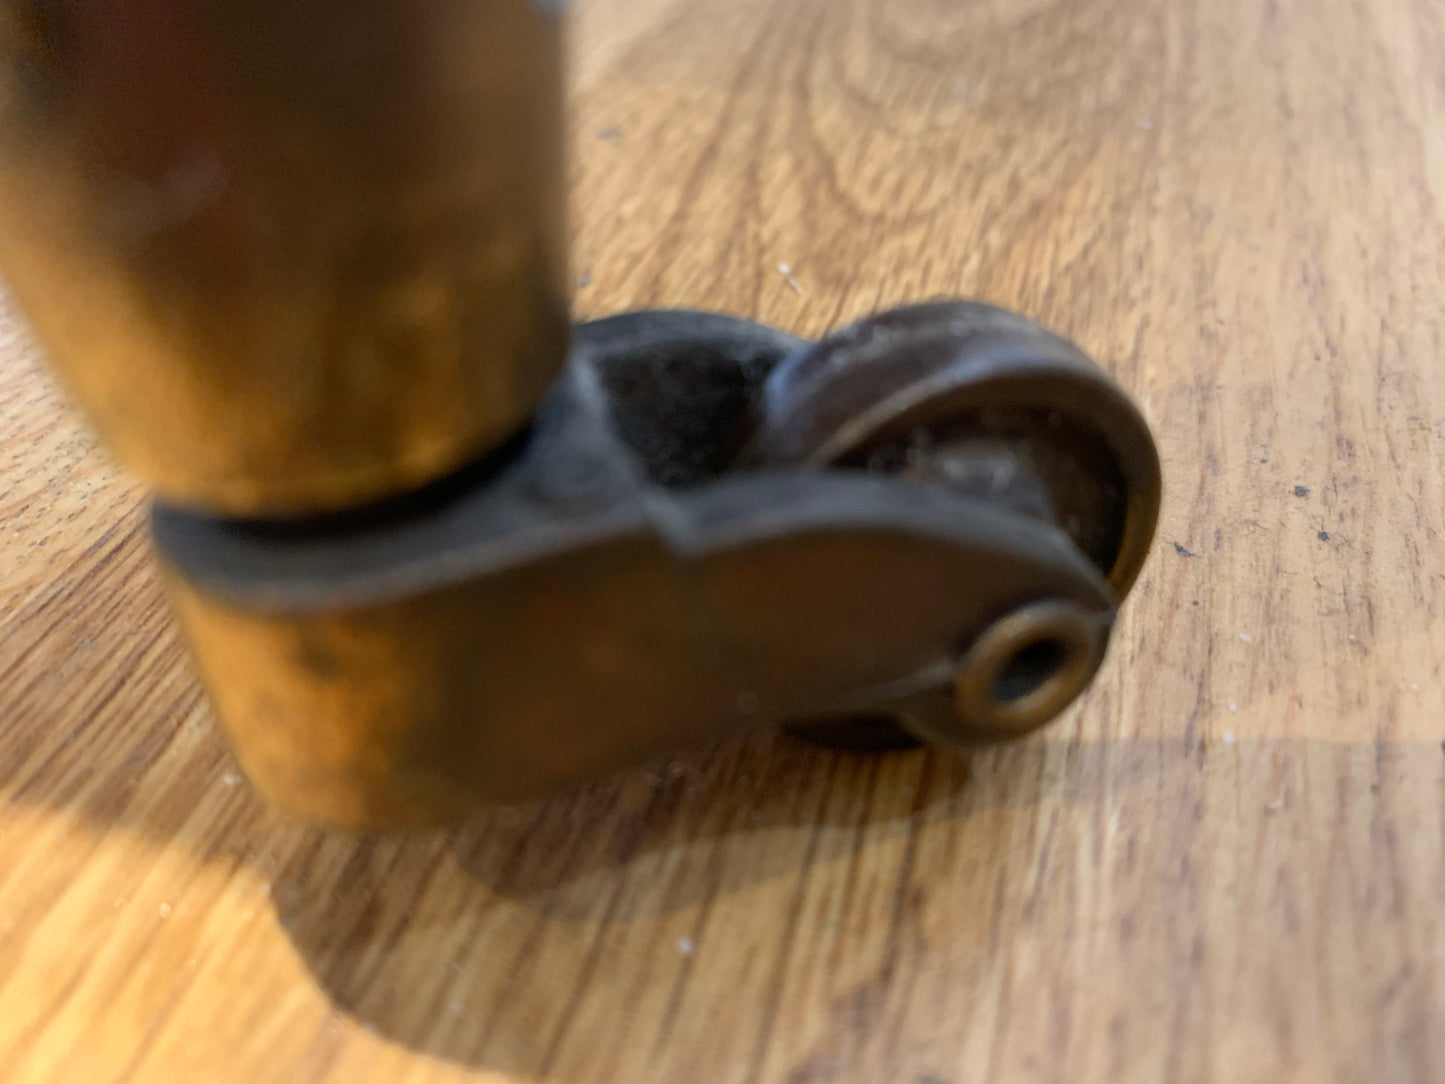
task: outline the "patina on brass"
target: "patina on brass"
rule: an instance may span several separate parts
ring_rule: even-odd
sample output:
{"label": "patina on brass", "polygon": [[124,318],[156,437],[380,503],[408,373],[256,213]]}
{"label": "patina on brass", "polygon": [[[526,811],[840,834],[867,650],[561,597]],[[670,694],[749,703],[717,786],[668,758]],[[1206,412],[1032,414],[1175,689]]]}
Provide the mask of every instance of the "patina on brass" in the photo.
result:
{"label": "patina on brass", "polygon": [[538,0],[359,0],[346,6],[209,0],[0,0],[0,262],[70,386],[124,460],[158,487],[153,536],[202,673],[241,763],[263,794],[295,813],[348,827],[391,828],[452,822],[480,803],[538,796],[716,736],[768,725],[853,748],[1003,740],[1031,731],[1065,708],[1096,674],[1117,612],[1147,553],[1159,507],[1159,463],[1145,423],[1120,390],[1075,347],[1024,319],[981,304],[940,301],[886,312],[811,344],[745,320],[694,312],[633,313],[568,329],[563,299],[561,116],[555,15]]}
{"label": "patina on brass", "polygon": [[[956,745],[1014,737],[1040,726],[1076,697],[1099,666],[1123,587],[1133,580],[1157,511],[1158,469],[1143,421],[1113,384],[1076,350],[1032,324],[984,305],[943,303],[898,310],[810,345],[749,322],[690,312],[632,314],[577,327],[569,366],[525,438],[403,504],[318,520],[239,524],[158,507],[154,532],[209,687],[248,775],[275,801],[312,817],[365,827],[447,822],[481,801],[531,798],[721,734],[780,723],[834,744],[895,745],[909,736]],[[867,417],[841,444],[834,423]],[[999,400],[1023,376],[1027,393]]]}
{"label": "patina on brass", "polygon": [[524,426],[565,358],[567,330],[559,19],[549,5],[527,0],[353,0],[343,5],[263,0],[0,0],[0,264],[72,392],[116,454],[170,502],[230,515],[276,515],[343,507],[411,489],[460,466]]}

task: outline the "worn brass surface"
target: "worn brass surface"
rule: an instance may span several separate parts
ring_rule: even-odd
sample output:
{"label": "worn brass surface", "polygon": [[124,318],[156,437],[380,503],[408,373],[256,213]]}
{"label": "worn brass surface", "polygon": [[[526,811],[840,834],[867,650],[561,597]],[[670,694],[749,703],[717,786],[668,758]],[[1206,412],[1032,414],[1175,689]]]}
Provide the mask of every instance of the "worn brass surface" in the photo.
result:
{"label": "worn brass surface", "polygon": [[[1130,508],[1157,506],[1157,466],[1150,458],[1126,472],[1085,460],[1104,479],[1145,478],[1144,492],[1121,488],[1089,509],[1099,524],[1060,522],[1053,495],[1081,476],[1069,441],[1058,458],[996,449],[993,432],[964,441],[1006,374],[1031,371],[1061,424],[1042,416],[1026,450],[1112,418],[1112,386],[1085,361],[1064,373],[1039,371],[1039,328],[1016,320],[1004,337],[969,335],[968,321],[997,311],[957,303],[892,313],[891,364],[855,350],[856,328],[812,346],[750,322],[688,312],[630,314],[578,328],[568,369],[528,435],[455,480],[398,505],[304,523],[239,524],[157,508],[155,538],[213,699],[248,775],[272,801],[308,817],[355,827],[399,827],[451,821],[479,803],[530,798],[745,728],[803,723],[815,739],[871,747],[907,736],[957,744],[1012,738],[1050,720],[1084,688],[1101,660],[1121,595],[1109,581]],[[758,431],[787,447],[791,423],[806,444],[837,396],[855,394],[861,377],[884,403],[906,402],[959,440],[933,448],[956,475],[882,465],[740,464],[738,456]],[[1009,467],[1009,486],[978,488],[970,471]],[[889,721],[846,734],[837,719]],[[963,329],[939,340],[940,310]],[[1100,394],[1070,397],[1084,374]],[[814,364],[830,357],[827,380]]]}
{"label": "worn brass surface", "polygon": [[356,0],[343,6],[263,0],[240,4],[206,0],[0,0],[0,264],[72,392],[120,458],[172,502],[232,515],[286,514],[345,506],[410,488],[454,468],[524,426],[566,355],[565,245],[559,19],[550,6],[526,0],[429,0]]}
{"label": "worn brass surface", "polygon": [[1148,426],[1128,396],[1077,346],[1018,314],[977,302],[939,301],[882,312],[826,338],[793,363],[775,371],[762,391],[764,419],[743,455],[749,462],[782,465],[850,465],[933,477],[951,486],[1060,524],[1098,565],[1121,599],[1133,585],[1152,541],[1161,499],[1160,464]]}
{"label": "worn brass surface", "polygon": [[0,262],[68,383],[111,446],[159,491],[153,533],[201,670],[242,765],[271,800],[306,817],[359,828],[446,823],[481,802],[530,798],[741,728],[779,724],[832,743],[878,748],[916,739],[962,744],[1013,737],[1048,722],[1089,683],[1152,536],[1159,500],[1159,464],[1145,423],[1120,390],[1075,347],[1022,318],[979,303],[935,302],[882,313],[813,344],[749,321],[686,310],[630,314],[569,329],[565,308],[559,33],[552,5],[528,0],[360,0],[348,6],[179,0],[0,0]]}

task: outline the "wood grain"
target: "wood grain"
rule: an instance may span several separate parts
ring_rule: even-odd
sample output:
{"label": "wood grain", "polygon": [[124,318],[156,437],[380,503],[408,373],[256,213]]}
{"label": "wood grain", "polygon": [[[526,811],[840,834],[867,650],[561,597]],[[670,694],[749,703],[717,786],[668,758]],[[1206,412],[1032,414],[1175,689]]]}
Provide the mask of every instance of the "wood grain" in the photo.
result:
{"label": "wood grain", "polygon": [[531,808],[500,810],[453,836],[353,840],[286,822],[253,798],[219,741],[156,586],[135,488],[65,411],[12,310],[0,335],[0,1076],[8,1081],[663,1082],[1437,1082],[1445,1079],[1445,478],[1445,9],[1435,0],[584,0],[575,18],[575,247],[581,315],[656,304],[730,308],[809,335],[889,303],[942,294],[976,295],[1042,319],[1105,360],[1157,425],[1168,481],[1162,534],[1093,693],[1042,737],[968,758],[932,751],[859,759],[767,739],[718,747]]}

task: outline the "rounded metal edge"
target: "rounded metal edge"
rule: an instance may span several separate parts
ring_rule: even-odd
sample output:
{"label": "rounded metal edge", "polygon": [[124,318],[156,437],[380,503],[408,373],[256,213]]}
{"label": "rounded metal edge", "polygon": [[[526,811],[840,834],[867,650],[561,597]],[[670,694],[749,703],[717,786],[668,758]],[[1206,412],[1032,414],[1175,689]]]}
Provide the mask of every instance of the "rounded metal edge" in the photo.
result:
{"label": "rounded metal edge", "polygon": [[[997,620],[980,634],[958,663],[953,683],[955,708],[960,724],[972,733],[1019,735],[1043,725],[1065,710],[1084,690],[1096,674],[1104,656],[1105,639],[1096,617],[1074,603],[1062,600],[1047,600],[1020,607]],[[1012,671],[1024,664],[1028,671],[1015,680],[1017,692],[1007,686]],[[1039,663],[1024,663],[1031,653],[1046,648],[1051,650]]]}
{"label": "rounded metal edge", "polygon": [[[1155,443],[1142,413],[1112,378],[1074,344],[1023,316],[977,301],[934,301],[887,311],[840,330],[777,366],[764,385],[762,418],[744,457],[748,464],[830,465],[862,447],[962,411],[1001,406],[1063,412],[1098,435],[1106,444],[1126,489],[1120,542],[1110,567],[1101,569],[1120,600],[1130,591],[1149,552],[1162,500],[1162,471]],[[894,389],[880,396],[875,381],[884,365]],[[1077,409],[1063,410],[1056,399],[1060,387],[1076,400]]]}

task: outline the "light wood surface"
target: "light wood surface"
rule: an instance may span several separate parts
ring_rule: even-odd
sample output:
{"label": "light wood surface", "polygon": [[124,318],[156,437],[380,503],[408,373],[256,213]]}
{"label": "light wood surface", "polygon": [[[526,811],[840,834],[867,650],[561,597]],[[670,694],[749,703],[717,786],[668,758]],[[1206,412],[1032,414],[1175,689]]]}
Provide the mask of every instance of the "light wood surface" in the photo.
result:
{"label": "light wood surface", "polygon": [[356,841],[287,822],[253,797],[219,740],[164,605],[146,547],[141,497],[65,409],[13,312],[0,327],[0,1072],[5,1081],[427,1082],[471,1079],[581,1084],[1097,1082],[1437,1082],[1445,1080],[1445,479],[1445,5],[1432,0],[587,0],[575,14],[574,202],[579,314],[667,304],[732,309],[809,335],[882,305],[941,294],[977,296],[1018,309],[1077,339],[1137,395],[1158,430],[1168,488],[1160,536],[1096,689],[1043,736],[971,757],[924,751],[876,759],[835,755],[779,739],[722,745],[535,807],[497,811],[456,835]]}

